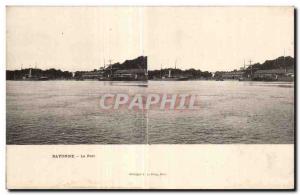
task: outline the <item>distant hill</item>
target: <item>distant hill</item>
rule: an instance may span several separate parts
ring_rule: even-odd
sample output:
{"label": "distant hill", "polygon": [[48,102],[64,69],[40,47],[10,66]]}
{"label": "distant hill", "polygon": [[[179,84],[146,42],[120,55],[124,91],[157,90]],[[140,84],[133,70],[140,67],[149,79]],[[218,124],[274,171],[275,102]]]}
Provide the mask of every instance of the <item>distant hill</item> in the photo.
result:
{"label": "distant hill", "polygon": [[145,56],[140,56],[135,59],[129,60],[127,60],[122,63],[117,63],[113,64],[106,68],[107,70],[111,68],[116,70],[133,69],[143,69],[147,70],[147,57]]}
{"label": "distant hill", "polygon": [[260,70],[277,69],[294,69],[294,58],[293,58],[289,56],[286,57],[282,56],[272,60],[267,60],[263,63],[262,64],[258,63],[254,64],[253,65],[248,67],[247,70],[250,71],[252,67],[252,70]]}

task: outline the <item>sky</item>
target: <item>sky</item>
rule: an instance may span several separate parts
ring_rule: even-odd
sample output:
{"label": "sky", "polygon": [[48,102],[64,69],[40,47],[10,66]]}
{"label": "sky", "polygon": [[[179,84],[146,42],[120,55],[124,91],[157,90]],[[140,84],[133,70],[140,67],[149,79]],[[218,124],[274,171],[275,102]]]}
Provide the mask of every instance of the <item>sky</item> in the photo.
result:
{"label": "sky", "polygon": [[133,59],[141,55],[148,56],[148,70],[175,67],[183,69],[195,68],[205,71],[220,71],[238,69],[245,63],[249,65],[250,60],[254,63],[276,58],[285,55],[294,57],[294,13],[292,7],[7,7],[6,28],[6,58],[8,70],[35,67],[42,69],[53,68],[72,71],[97,69],[105,64],[125,61],[127,59]]}

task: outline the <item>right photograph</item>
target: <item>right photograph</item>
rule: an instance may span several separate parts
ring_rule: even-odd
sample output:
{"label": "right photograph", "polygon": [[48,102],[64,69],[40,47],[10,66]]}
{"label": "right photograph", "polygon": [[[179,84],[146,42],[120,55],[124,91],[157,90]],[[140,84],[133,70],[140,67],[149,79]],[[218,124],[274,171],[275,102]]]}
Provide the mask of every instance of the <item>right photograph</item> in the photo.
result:
{"label": "right photograph", "polygon": [[[149,109],[148,114],[148,139],[150,144],[294,144],[294,90],[295,70],[294,47],[294,9],[285,7],[272,8],[264,7],[249,7],[216,9],[212,7],[187,9],[175,7],[167,8],[147,8],[147,25],[148,73],[148,94],[177,94],[174,100],[174,106],[169,109]],[[178,95],[194,95],[194,109],[175,109],[179,102]],[[172,96],[166,99],[172,101]]]}
{"label": "right photograph", "polygon": [[296,190],[296,90],[295,21],[296,12],[293,6],[236,6],[230,7],[170,6],[7,6],[6,11],[6,175],[7,189],[128,189],[233,190]]}

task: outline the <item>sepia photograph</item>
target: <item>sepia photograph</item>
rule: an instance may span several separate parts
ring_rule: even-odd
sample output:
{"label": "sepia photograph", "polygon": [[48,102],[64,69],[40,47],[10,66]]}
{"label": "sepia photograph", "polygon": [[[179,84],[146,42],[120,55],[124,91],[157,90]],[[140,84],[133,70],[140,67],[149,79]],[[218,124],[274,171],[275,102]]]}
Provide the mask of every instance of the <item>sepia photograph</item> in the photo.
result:
{"label": "sepia photograph", "polygon": [[[296,70],[294,24],[295,8],[290,6],[274,7],[263,6],[223,7],[117,6],[6,6],[6,109],[7,185],[8,189],[62,189],[86,188],[181,189],[294,189],[295,95]],[[72,171],[58,181],[64,162]],[[219,179],[208,177],[213,169],[218,171]],[[28,165],[40,160],[41,164],[36,166],[34,170]],[[46,174],[39,175],[37,170],[43,170],[50,164]],[[73,178],[74,168],[83,170]],[[250,172],[238,174],[243,167]],[[187,183],[186,178],[188,173],[193,182]],[[100,160],[104,158],[113,165],[108,165]],[[234,160],[237,166],[230,166],[230,159]],[[171,160],[178,163],[167,168]],[[219,164],[213,163],[214,159],[221,159]],[[185,166],[180,172],[175,172],[180,166]],[[129,151],[131,156],[126,159],[124,155]],[[143,162],[136,166],[137,158]],[[101,173],[105,168],[111,172]],[[209,179],[202,183],[204,176]],[[160,157],[168,152],[168,157]],[[82,173],[88,169],[88,174]],[[113,178],[119,180],[114,183]]]}

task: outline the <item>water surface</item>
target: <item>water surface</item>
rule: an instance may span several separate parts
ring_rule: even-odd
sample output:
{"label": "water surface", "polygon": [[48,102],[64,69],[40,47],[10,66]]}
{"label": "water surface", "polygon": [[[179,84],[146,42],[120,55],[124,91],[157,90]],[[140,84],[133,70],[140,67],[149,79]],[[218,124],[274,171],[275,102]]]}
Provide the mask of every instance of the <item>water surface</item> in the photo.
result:
{"label": "water surface", "polygon": [[[147,86],[140,82],[77,81],[7,81],[7,144],[148,144],[230,144],[234,143],[245,144],[282,144],[293,143],[294,137],[294,84],[285,82],[262,82],[212,81],[149,81]],[[99,104],[101,95],[106,93],[125,93],[129,95],[155,93],[181,94],[180,93],[197,95],[196,103],[199,109],[178,111],[153,109],[149,110],[134,110],[122,109],[109,111],[101,109]]]}

